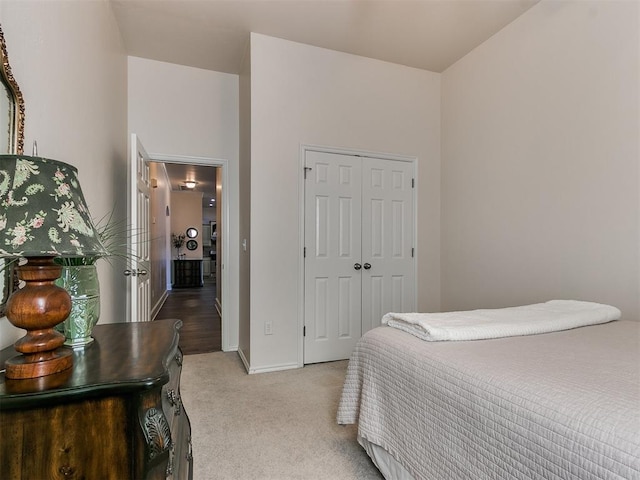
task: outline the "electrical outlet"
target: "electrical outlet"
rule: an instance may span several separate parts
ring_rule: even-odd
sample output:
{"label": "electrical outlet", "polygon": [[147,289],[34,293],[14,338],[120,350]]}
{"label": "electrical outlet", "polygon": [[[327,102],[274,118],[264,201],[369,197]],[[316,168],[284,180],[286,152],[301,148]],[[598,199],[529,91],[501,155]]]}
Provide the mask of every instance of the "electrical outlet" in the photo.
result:
{"label": "electrical outlet", "polygon": [[273,325],[271,321],[266,321],[264,327],[265,331],[265,335],[272,335],[273,333]]}

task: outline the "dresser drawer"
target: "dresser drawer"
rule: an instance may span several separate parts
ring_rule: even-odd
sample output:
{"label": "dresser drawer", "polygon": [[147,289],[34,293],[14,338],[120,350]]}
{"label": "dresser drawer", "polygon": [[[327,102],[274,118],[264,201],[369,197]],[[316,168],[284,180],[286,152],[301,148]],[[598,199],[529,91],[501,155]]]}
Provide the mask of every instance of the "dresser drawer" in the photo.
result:
{"label": "dresser drawer", "polygon": [[182,363],[183,355],[179,348],[176,348],[171,354],[168,360],[169,381],[162,389],[162,405],[163,411],[173,431],[174,418],[182,414],[182,400],[180,394],[179,384],[182,367]]}

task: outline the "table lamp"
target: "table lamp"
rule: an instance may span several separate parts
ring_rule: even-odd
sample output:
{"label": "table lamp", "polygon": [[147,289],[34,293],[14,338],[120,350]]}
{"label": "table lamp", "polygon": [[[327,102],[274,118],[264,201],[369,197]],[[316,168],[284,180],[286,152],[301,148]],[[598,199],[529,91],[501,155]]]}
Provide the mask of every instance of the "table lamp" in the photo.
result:
{"label": "table lamp", "polygon": [[22,354],[5,361],[5,378],[18,379],[36,378],[57,373],[73,366],[72,350],[63,347],[64,335],[52,329],[68,317],[71,307],[71,298],[64,289],[55,285],[55,280],[60,276],[62,267],[54,262],[55,257],[95,255],[105,253],[85,202],[78,179],[76,168],[65,163],[40,157],[19,155],[0,155],[0,257],[12,259],[25,258],[27,263],[16,267],[19,279],[25,283],[24,287],[13,292],[6,304],[6,316],[13,325],[26,330],[27,334],[14,344],[15,349]]}

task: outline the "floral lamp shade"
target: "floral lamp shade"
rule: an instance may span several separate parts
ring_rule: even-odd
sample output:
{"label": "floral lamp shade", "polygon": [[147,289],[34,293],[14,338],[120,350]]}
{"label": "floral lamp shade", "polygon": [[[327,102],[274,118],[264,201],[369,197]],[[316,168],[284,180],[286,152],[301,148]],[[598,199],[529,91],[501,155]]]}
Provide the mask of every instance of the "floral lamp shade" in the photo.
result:
{"label": "floral lamp shade", "polygon": [[0,250],[0,257],[29,257],[52,256],[75,257],[105,253],[105,249],[101,243],[85,202],[77,176],[76,168],[62,162],[44,158],[19,155],[0,155]]}
{"label": "floral lamp shade", "polygon": [[65,338],[53,328],[66,319],[71,309],[71,298],[65,290],[54,283],[60,275],[62,267],[54,262],[54,257],[78,257],[104,254],[105,249],[93,224],[81,190],[75,168],[59,161],[21,155],[0,155],[0,257],[24,257],[28,262],[15,267],[18,278],[24,282],[24,287],[14,291],[7,301],[6,316],[14,326],[26,330],[26,335],[14,343],[15,350],[20,354],[5,361],[5,378],[18,381],[51,375],[70,369],[74,363],[71,351],[62,347]]}

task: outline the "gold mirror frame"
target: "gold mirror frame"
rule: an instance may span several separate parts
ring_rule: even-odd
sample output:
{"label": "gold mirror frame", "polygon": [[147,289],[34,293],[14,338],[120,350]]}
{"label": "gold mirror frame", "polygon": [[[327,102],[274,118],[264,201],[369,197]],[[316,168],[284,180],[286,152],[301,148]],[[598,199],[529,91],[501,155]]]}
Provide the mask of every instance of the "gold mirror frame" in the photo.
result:
{"label": "gold mirror frame", "polygon": [[[23,96],[11,70],[3,31],[0,25],[0,79],[7,92],[8,102],[8,107],[5,118],[8,122],[7,135],[8,133],[7,151],[0,153],[15,154],[23,154],[24,146],[24,129],[25,109]],[[5,305],[14,285],[13,269],[11,264],[8,260],[0,258],[0,316],[4,316]]]}
{"label": "gold mirror frame", "polygon": [[17,83],[12,73],[8,58],[7,50],[4,35],[0,25],[0,58],[1,62],[0,69],[0,78],[8,92],[13,98],[13,104],[9,105],[8,119],[9,121],[9,132],[8,151],[1,153],[19,154],[23,154],[24,148],[24,129],[25,109],[23,96]]}

